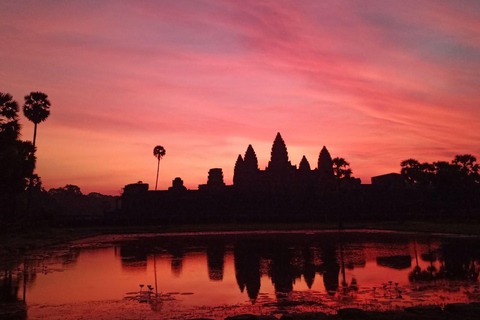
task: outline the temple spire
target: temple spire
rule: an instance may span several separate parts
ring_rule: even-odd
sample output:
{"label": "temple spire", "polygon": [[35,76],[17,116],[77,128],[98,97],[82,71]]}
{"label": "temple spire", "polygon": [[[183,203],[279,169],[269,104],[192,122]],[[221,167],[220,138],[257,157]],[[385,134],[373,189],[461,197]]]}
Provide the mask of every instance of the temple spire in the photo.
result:
{"label": "temple spire", "polygon": [[330,154],[325,146],[324,146],[321,151],[319,155],[318,163],[318,167],[319,175],[321,180],[330,180],[335,177],[334,176],[333,167],[333,162],[331,157]]}
{"label": "temple spire", "polygon": [[250,144],[247,149],[245,154],[243,163],[246,170],[258,170],[258,162],[257,157],[253,148],[251,144]]}
{"label": "temple spire", "polygon": [[244,162],[241,155],[239,154],[236,161],[234,169],[233,184],[236,185],[241,184],[241,181],[243,177],[244,163]]}
{"label": "temple spire", "polygon": [[279,132],[278,132],[272,146],[271,159],[267,167],[274,170],[279,169],[284,169],[291,165],[288,159],[288,154],[286,146],[284,141]]}
{"label": "temple spire", "polygon": [[304,154],[301,160],[299,166],[299,170],[302,171],[310,171],[311,169],[310,165]]}

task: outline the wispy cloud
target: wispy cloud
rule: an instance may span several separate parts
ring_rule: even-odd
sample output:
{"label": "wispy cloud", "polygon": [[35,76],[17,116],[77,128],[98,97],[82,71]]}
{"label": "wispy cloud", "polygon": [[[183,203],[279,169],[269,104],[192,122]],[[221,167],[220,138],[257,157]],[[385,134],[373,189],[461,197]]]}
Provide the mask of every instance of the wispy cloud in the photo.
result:
{"label": "wispy cloud", "polygon": [[[399,170],[399,161],[413,156],[422,161],[452,158],[456,153],[472,153],[480,156],[480,107],[480,5],[475,1],[347,1],[201,1],[41,1],[3,1],[0,5],[0,90],[12,93],[18,101],[31,90],[44,90],[52,99],[52,115],[39,129],[38,170],[47,187],[56,187],[67,182],[77,183],[87,191],[117,192],[124,184],[139,180],[152,183],[156,170],[151,148],[162,143],[168,151],[163,163],[160,186],[167,187],[176,176],[181,176],[190,188],[205,182],[209,167],[223,167],[227,183],[231,181],[236,154],[244,152],[248,143],[253,143],[262,167],[267,164],[272,141],[277,131],[283,132],[292,162],[297,163],[304,153],[313,165],[323,144],[327,146],[333,155],[348,158],[357,176],[368,183],[370,176]],[[31,126],[23,120],[23,137],[30,138]]]}

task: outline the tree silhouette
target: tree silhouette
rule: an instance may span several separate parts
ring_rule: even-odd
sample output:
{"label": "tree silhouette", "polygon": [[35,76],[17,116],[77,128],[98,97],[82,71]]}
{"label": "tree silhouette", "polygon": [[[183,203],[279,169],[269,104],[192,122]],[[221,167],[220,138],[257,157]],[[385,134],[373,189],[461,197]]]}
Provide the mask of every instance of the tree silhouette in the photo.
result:
{"label": "tree silhouette", "polygon": [[431,183],[434,174],[436,169],[434,165],[427,163],[421,163],[417,160],[413,159],[408,159],[401,162],[401,174],[409,184],[414,185],[421,185],[425,186]]}
{"label": "tree silhouette", "polygon": [[160,160],[165,156],[166,152],[163,146],[158,145],[154,148],[153,153],[153,155],[158,159],[157,170],[156,181],[155,190],[157,190],[158,181],[159,169]]}
{"label": "tree silhouette", "polygon": [[33,147],[35,148],[36,143],[37,125],[41,122],[46,120],[50,114],[50,110],[49,109],[51,104],[46,94],[41,92],[31,92],[29,95],[25,96],[25,103],[23,107],[23,111],[25,116],[30,121],[34,123],[34,128]]}
{"label": "tree silhouette", "polygon": [[[41,122],[46,120],[50,114],[50,110],[49,109],[51,104],[46,94],[41,92],[31,92],[30,94],[24,97],[25,101],[23,108],[24,115],[30,121],[34,123],[33,151],[34,155],[36,151],[36,145],[37,125]],[[33,170],[30,178],[29,187],[29,192],[27,200],[27,214],[30,210],[31,194],[31,188],[33,177]]]}
{"label": "tree silhouette", "polygon": [[10,212],[10,217],[15,217],[16,203],[17,195],[25,191],[29,177],[32,176],[35,165],[35,158],[32,143],[25,141],[18,140],[20,130],[20,126],[18,122],[18,105],[9,93],[0,93],[0,190],[0,202],[5,210],[0,210],[0,225],[2,225],[6,216],[7,212]]}
{"label": "tree silhouette", "polygon": [[3,138],[10,141],[16,140],[18,138],[20,127],[18,123],[18,106],[17,102],[13,100],[13,98],[10,94],[6,93],[5,94],[0,92],[0,132]]}
{"label": "tree silhouette", "polygon": [[479,173],[480,167],[478,163],[476,163],[476,157],[472,155],[468,154],[462,155],[456,155],[453,161],[452,159],[452,164],[458,166],[460,174],[461,174],[462,178],[468,182],[480,182],[480,178]]}
{"label": "tree silhouette", "polygon": [[349,168],[350,164],[343,158],[342,158],[337,157],[332,160],[333,164],[333,170],[336,177],[339,180],[344,178],[348,179],[351,178],[352,172],[353,171]]}
{"label": "tree silhouette", "polygon": [[6,191],[15,193],[24,191],[26,179],[32,174],[35,164],[35,159],[32,146],[30,142],[22,141],[18,139],[20,128],[18,121],[18,105],[9,93],[0,93],[0,183],[0,193]]}
{"label": "tree silhouette", "polygon": [[408,159],[401,162],[401,173],[405,180],[412,185],[424,187],[428,186],[432,186],[436,188],[454,187],[456,188],[460,187],[477,186],[480,182],[480,177],[479,173],[480,169],[479,164],[476,163],[476,159],[473,155],[467,154],[462,155],[456,155],[452,162],[442,161],[433,162],[432,164],[428,163],[421,163],[414,159]]}

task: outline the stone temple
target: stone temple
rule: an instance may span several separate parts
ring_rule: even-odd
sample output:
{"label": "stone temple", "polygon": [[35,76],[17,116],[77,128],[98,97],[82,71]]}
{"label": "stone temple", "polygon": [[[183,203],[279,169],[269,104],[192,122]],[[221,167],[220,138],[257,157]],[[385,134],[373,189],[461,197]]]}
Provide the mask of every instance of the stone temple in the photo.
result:
{"label": "stone temple", "polygon": [[320,152],[317,164],[317,168],[312,169],[308,161],[304,155],[301,160],[298,168],[290,162],[286,145],[280,133],[277,133],[271,151],[271,158],[265,170],[260,170],[258,166],[258,161],[252,145],[249,145],[243,158],[239,155],[235,164],[233,182],[233,186],[237,189],[242,190],[273,190],[277,189],[282,190],[291,188],[306,187],[312,188],[321,187],[325,188],[332,187],[335,182],[332,159],[325,145]]}
{"label": "stone temple", "polygon": [[225,185],[222,168],[209,169],[207,183],[199,185],[198,190],[188,190],[183,184],[183,180],[178,177],[172,181],[172,185],[168,190],[150,191],[148,184],[140,183],[126,185],[120,201],[118,213],[113,219],[117,219],[123,223],[138,222],[169,223],[182,222],[195,223],[233,221],[302,221],[326,219],[328,211],[331,215],[333,205],[337,202],[338,191],[343,188],[342,194],[346,195],[360,188],[360,180],[352,178],[340,180],[335,177],[332,158],[325,146],[321,149],[316,166],[313,169],[304,155],[298,167],[290,162],[286,145],[280,133],[277,133],[271,149],[271,157],[264,171],[259,168],[257,157],[252,145],[248,146],[244,155],[238,155],[234,168],[233,185]]}

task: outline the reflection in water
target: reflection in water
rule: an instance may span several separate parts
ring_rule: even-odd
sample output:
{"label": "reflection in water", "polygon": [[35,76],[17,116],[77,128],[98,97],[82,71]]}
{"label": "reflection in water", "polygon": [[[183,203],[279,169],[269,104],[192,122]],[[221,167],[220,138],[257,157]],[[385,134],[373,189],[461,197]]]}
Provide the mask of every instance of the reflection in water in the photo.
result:
{"label": "reflection in water", "polygon": [[14,276],[14,271],[5,271],[0,278],[0,302],[14,302],[18,301],[18,294],[20,287],[20,278],[16,273]]}
{"label": "reflection in water", "polygon": [[[416,259],[417,263],[415,267],[409,274],[409,280],[413,282],[424,281],[448,280],[457,281],[477,281],[479,276],[480,270],[479,262],[480,260],[480,248],[478,242],[465,239],[460,240],[449,239],[443,242],[441,246],[436,251],[431,251],[430,245],[427,252],[420,255],[422,260],[429,263],[425,268],[421,268],[418,263],[418,257],[416,252]],[[439,265],[438,268],[434,265],[437,261]]]}
{"label": "reflection in water", "polygon": [[303,264],[302,273],[304,277],[306,283],[309,289],[311,289],[314,282],[316,270],[316,267],[314,261],[314,256],[312,248],[308,247],[304,247],[301,249],[302,253],[302,257],[304,262]]}
{"label": "reflection in water", "polygon": [[249,298],[253,304],[256,300],[261,286],[261,274],[260,265],[261,255],[254,243],[241,243],[234,246],[234,261],[236,281],[241,292],[244,293],[245,287]]}
{"label": "reflection in water", "polygon": [[334,295],[337,290],[339,286],[338,282],[338,278],[340,269],[340,265],[338,264],[337,259],[336,244],[332,242],[324,244],[320,246],[322,263],[320,266],[320,274],[322,274],[324,283],[325,289],[330,295]]}
{"label": "reflection in water", "polygon": [[[27,311],[25,302],[26,300],[26,285],[30,278],[29,275],[30,273],[25,265],[23,271],[19,268],[16,270],[6,270],[2,273],[0,273],[0,318],[22,320],[27,318]],[[22,298],[20,298],[20,287],[22,287],[21,294]]]}
{"label": "reflection in water", "polygon": [[411,256],[409,255],[396,255],[394,256],[381,256],[376,258],[377,264],[380,266],[382,266],[394,269],[402,270],[411,268]]}
{"label": "reflection in water", "polygon": [[147,257],[149,253],[153,248],[144,241],[128,241],[120,245],[120,253],[122,265],[125,269],[133,269],[140,268],[147,269]]}
{"label": "reflection in water", "polygon": [[224,266],[224,262],[225,248],[223,242],[212,242],[208,244],[206,251],[208,268],[208,276],[211,281],[223,281]]}
{"label": "reflection in water", "polygon": [[66,249],[48,252],[30,259],[25,263],[0,274],[0,303],[21,301],[25,293],[27,303],[50,305],[109,300],[121,301],[126,297],[148,302],[153,310],[168,310],[168,303],[175,301],[175,309],[197,306],[242,305],[253,307],[284,308],[295,307],[307,301],[317,308],[322,305],[334,308],[345,306],[395,307],[422,303],[440,303],[468,301],[475,298],[474,289],[478,284],[480,265],[480,243],[477,238],[449,238],[418,236],[413,240],[411,235],[382,233],[330,233],[312,234],[248,234],[142,237],[110,240],[106,237],[101,249],[95,249],[96,241],[90,246],[78,247],[74,245]]}
{"label": "reflection in water", "polygon": [[170,254],[171,258],[171,270],[172,274],[176,277],[178,277],[181,275],[183,267],[183,261],[185,253],[181,243],[173,243],[166,247],[166,251]]}

